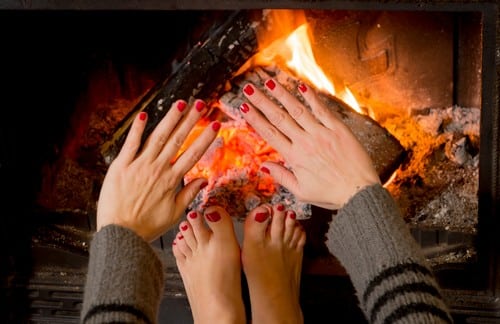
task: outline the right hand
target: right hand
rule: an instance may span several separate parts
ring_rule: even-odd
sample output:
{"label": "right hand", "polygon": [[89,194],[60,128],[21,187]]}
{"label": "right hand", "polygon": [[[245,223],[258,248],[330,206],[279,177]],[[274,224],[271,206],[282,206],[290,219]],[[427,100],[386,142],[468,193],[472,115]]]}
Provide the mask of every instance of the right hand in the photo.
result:
{"label": "right hand", "polygon": [[269,91],[287,110],[281,108],[253,84],[247,84],[242,91],[252,104],[244,103],[241,108],[244,118],[256,131],[261,136],[282,155],[290,169],[274,162],[265,162],[260,170],[269,170],[274,179],[293,193],[301,201],[329,209],[340,209],[353,196],[363,188],[381,182],[367,152],[347,126],[338,119],[319,99],[312,89],[304,85],[299,86],[299,91],[311,108],[312,112],[306,107],[275,80],[271,79],[265,83]]}

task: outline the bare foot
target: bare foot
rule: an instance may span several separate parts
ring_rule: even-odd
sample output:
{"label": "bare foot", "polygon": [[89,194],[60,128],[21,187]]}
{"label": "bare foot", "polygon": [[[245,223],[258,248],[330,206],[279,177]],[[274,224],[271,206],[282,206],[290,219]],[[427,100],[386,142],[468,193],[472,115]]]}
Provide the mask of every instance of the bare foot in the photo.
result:
{"label": "bare foot", "polygon": [[304,231],[300,225],[295,219],[295,214],[290,211],[286,212],[283,204],[278,204],[273,207],[265,205],[259,206],[250,213],[245,220],[244,237],[242,251],[242,262],[249,288],[252,317],[252,322],[262,324],[270,323],[274,324],[281,323],[303,323],[303,316],[299,302],[299,294],[303,252],[306,236]]}
{"label": "bare foot", "polygon": [[186,291],[193,315],[194,323],[245,323],[246,319],[244,306],[242,298],[240,254],[240,249],[234,233],[232,220],[225,210],[219,207],[209,207],[205,212],[204,216],[209,227],[206,226],[201,215],[195,212],[188,213],[187,220],[179,224],[180,231],[174,240],[173,251]]}

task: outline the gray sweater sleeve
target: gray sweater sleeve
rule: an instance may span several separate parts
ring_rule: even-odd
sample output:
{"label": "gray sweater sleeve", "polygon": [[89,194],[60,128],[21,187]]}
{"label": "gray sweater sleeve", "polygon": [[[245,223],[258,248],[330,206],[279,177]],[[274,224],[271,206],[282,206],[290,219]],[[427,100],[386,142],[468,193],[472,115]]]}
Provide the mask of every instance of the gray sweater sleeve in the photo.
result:
{"label": "gray sweater sleeve", "polygon": [[91,243],[90,256],[81,317],[81,323],[109,323],[113,322],[128,323],[156,323],[164,282],[162,264],[158,256],[149,244],[129,229],[115,225],[107,225],[95,234]]}
{"label": "gray sweater sleeve", "polygon": [[370,323],[451,323],[452,319],[448,309],[441,296],[440,289],[434,276],[421,253],[420,248],[411,235],[407,226],[402,218],[399,210],[389,192],[380,185],[374,185],[364,189],[358,193],[334,216],[327,234],[327,245],[330,251],[342,264],[349,275],[357,294],[360,306]]}

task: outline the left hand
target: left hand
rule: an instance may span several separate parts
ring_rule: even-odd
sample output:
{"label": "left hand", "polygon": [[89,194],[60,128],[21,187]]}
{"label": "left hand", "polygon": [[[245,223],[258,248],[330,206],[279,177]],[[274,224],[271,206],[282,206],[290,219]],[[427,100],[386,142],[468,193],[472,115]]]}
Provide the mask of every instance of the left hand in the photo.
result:
{"label": "left hand", "polygon": [[174,161],[179,152],[179,149],[198,120],[206,110],[205,103],[199,99],[193,103],[193,107],[188,107],[185,101],[179,100],[174,102],[171,108],[146,141],[144,146],[140,148],[142,135],[147,121],[147,114],[143,112],[139,113],[135,119],[120,152],[109,168],[102,185],[97,208],[97,231],[108,224],[115,224],[127,227],[149,242],[154,240],[175,225],[187,207],[207,181],[201,178],[195,179],[179,190],[184,176],[200,158],[215,138],[220,125],[217,121],[211,123],[191,145]]}

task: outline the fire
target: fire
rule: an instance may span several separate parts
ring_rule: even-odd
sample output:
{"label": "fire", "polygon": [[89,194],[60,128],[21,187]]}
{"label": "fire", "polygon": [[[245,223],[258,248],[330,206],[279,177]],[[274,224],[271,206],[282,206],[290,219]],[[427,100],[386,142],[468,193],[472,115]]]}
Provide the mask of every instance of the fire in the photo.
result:
{"label": "fire", "polygon": [[[200,194],[190,206],[195,209],[214,202],[225,206],[231,214],[240,215],[245,214],[255,203],[270,202],[277,195],[283,195],[283,190],[277,186],[269,175],[258,171],[263,161],[272,161],[283,164],[283,158],[259,136],[255,132],[243,119],[239,119],[230,112],[223,110],[227,115],[215,109],[211,116],[201,120],[188,139],[181,152],[194,140],[209,121],[215,118],[221,121],[221,126],[218,139],[214,142],[199,162],[185,176],[186,183],[196,178],[203,177],[208,179],[208,186]],[[300,79],[321,91],[337,97],[359,112],[359,107],[354,97],[347,87],[335,87],[315,61],[308,25],[304,21],[303,17],[297,16],[302,11],[280,10],[272,10],[277,16],[275,20],[281,26],[273,26],[273,35],[268,37],[275,37],[271,43],[262,40],[263,35],[259,35],[259,44],[265,44],[264,48],[259,48],[259,53],[241,68],[239,72],[243,72],[252,67],[274,65],[293,73]],[[283,28],[280,32],[285,37],[276,37],[276,28]],[[285,196],[285,200],[291,197]],[[299,205],[298,209],[304,208]]]}
{"label": "fire", "polygon": [[[351,91],[345,85],[338,92],[334,84],[329,79],[318,64],[315,59],[311,42],[311,37],[307,23],[303,23],[283,39],[278,39],[259,52],[255,58],[255,62],[260,65],[269,65],[284,61],[287,67],[296,74],[299,78],[308,82],[320,91],[324,91],[333,96],[335,96],[343,101],[357,112],[363,114],[363,112]],[[278,19],[284,19],[282,14]]]}

